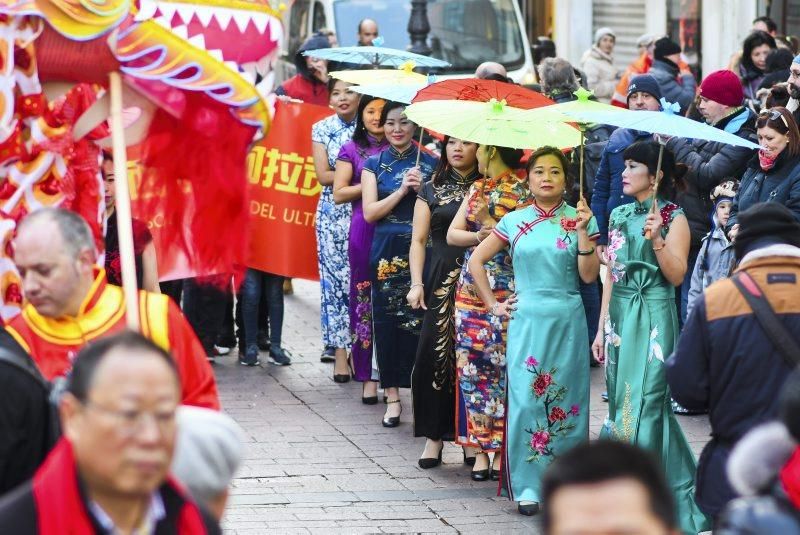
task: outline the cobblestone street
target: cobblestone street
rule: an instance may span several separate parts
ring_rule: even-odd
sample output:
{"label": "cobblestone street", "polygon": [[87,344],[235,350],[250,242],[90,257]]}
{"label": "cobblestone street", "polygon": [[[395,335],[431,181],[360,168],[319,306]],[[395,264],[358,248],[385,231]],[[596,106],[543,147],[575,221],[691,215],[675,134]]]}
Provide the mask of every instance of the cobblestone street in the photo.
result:
{"label": "cobblestone street", "polygon": [[[404,390],[401,426],[393,429],[383,428],[380,423],[385,405],[368,406],[360,403],[360,383],[335,384],[332,380],[332,364],[320,364],[319,299],[317,283],[295,280],[295,295],[287,297],[283,344],[293,354],[293,365],[281,368],[264,362],[260,368],[247,368],[237,365],[235,349],[229,356],[217,358],[216,370],[224,409],[244,427],[249,442],[245,460],[234,484],[224,527],[230,534],[283,533],[539,533],[538,519],[520,516],[512,502],[497,496],[497,482],[471,482],[468,466],[462,464],[461,448],[448,443],[445,447],[442,466],[425,471],[416,465],[426,439],[412,437],[410,393]],[[599,396],[603,388],[602,369],[592,369],[591,433],[596,437],[606,409]],[[708,435],[707,416],[678,418],[697,453],[703,447]]]}

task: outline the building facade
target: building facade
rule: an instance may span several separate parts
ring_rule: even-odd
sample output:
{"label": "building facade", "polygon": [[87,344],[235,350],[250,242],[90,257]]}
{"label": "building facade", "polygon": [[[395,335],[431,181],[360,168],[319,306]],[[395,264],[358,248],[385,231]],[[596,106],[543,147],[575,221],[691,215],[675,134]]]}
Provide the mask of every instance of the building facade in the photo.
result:
{"label": "building facade", "polygon": [[753,19],[762,15],[769,15],[778,23],[779,33],[800,36],[800,0],[519,0],[525,15],[531,42],[541,35],[553,37],[558,55],[577,65],[582,55],[592,44],[594,30],[607,25],[617,33],[617,43],[614,54],[617,65],[623,69],[637,56],[636,41],[643,34],[668,35],[682,46],[686,60],[697,73],[707,73],[727,67],[732,54],[740,48],[742,42],[750,31]]}

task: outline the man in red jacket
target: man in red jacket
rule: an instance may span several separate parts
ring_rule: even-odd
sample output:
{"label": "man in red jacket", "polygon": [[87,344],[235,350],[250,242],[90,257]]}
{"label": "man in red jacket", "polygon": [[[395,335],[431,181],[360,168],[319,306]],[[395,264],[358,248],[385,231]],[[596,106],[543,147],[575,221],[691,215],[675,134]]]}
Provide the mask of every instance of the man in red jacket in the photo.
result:
{"label": "man in red jacket", "polygon": [[174,359],[164,350],[139,334],[128,331],[90,344],[79,353],[60,404],[61,423],[64,435],[31,480],[0,500],[0,533],[27,535],[122,533],[216,534],[220,532],[216,522],[198,507],[168,475],[175,445],[176,429],[175,413],[180,401],[180,387]]}
{"label": "man in red jacket", "polygon": [[[10,349],[18,351],[20,347],[29,354],[47,381],[69,374],[75,356],[87,342],[125,330],[126,303],[121,288],[107,284],[104,269],[96,267],[96,252],[90,229],[84,220],[75,213],[62,209],[46,208],[27,216],[20,224],[15,242],[14,258],[21,277],[26,303],[21,313],[4,326],[8,336],[0,336],[0,345],[18,344]],[[177,305],[166,296],[140,291],[138,303],[142,334],[173,355],[181,380],[181,403],[219,409],[220,405],[214,376],[203,349]]]}

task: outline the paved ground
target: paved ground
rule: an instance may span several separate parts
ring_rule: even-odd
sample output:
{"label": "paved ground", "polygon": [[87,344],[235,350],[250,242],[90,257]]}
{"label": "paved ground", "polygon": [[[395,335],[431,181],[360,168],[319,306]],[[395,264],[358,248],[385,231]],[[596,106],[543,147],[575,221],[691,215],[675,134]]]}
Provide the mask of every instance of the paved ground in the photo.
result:
{"label": "paved ground", "polygon": [[[496,496],[496,482],[472,483],[468,466],[462,464],[461,449],[450,444],[445,446],[443,466],[425,471],[416,466],[425,441],[412,436],[409,391],[403,392],[403,412],[399,428],[385,429],[380,424],[385,405],[367,406],[360,402],[360,383],[335,384],[332,380],[332,364],[320,364],[319,303],[318,284],[295,280],[295,295],[287,298],[283,344],[295,355],[292,367],[278,367],[264,363],[262,368],[239,367],[234,356],[220,358],[216,367],[224,409],[242,425],[250,441],[244,464],[235,481],[224,526],[229,534],[294,533],[539,533],[538,519],[519,516],[513,503]],[[707,440],[708,426],[706,417],[678,417],[697,453]],[[598,396],[602,388],[602,370],[593,368],[591,430],[596,437],[606,409]]]}

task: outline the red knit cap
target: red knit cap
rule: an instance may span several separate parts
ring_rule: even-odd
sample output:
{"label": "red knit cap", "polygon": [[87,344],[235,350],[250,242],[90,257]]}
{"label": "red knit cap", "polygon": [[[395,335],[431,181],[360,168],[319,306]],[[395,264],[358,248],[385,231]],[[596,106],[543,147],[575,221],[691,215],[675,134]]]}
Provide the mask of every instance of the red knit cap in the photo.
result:
{"label": "red knit cap", "polygon": [[708,99],[729,107],[736,107],[742,105],[744,95],[740,80],[737,75],[728,70],[718,70],[708,75],[701,83],[699,93],[701,97]]}

